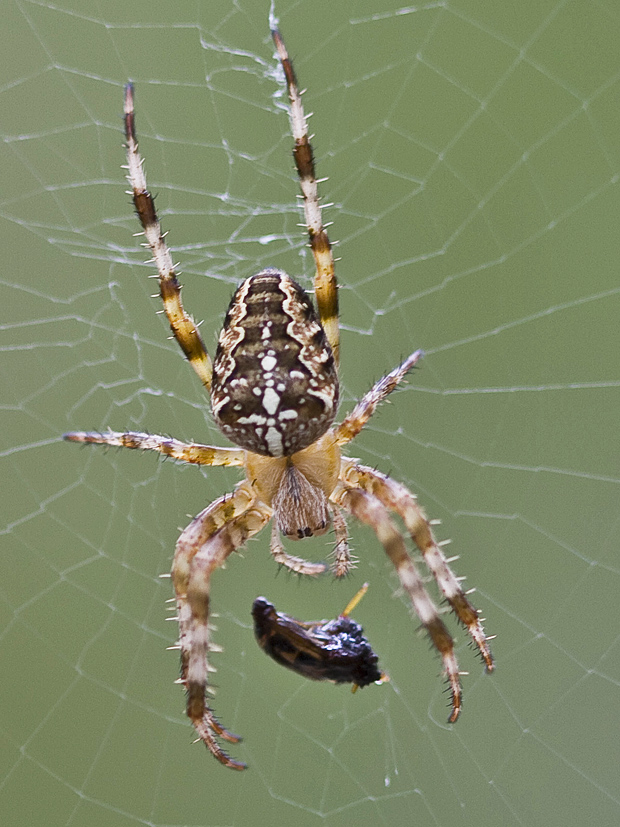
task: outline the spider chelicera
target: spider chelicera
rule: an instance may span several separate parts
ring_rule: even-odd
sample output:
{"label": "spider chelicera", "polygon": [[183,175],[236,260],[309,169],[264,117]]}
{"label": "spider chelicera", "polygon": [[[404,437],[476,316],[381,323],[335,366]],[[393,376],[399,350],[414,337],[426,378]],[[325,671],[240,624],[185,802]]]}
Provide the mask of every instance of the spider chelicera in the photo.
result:
{"label": "spider chelicera", "polygon": [[207,466],[239,466],[245,477],[233,490],[204,508],[181,533],[176,545],[171,575],[176,597],[182,684],[187,694],[186,711],[199,737],[221,764],[240,771],[246,766],[228,756],[217,739],[235,743],[241,739],[220,725],[207,701],[210,650],[214,651],[209,628],[212,573],[272,519],[271,552],[276,562],[301,575],[319,575],[326,567],[286,553],[281,536],[295,540],[323,533],[333,524],[335,536],[332,569],[337,578],[345,576],[353,564],[348,548],[345,512],[371,527],[393,563],[401,585],[442,660],[451,695],[451,723],[458,718],[462,704],[461,675],[450,634],[389,512],[398,515],[420,552],[443,597],[472,637],[489,671],[493,669],[493,661],[480,618],[452,570],[416,497],[405,487],[380,472],[341,455],[341,448],[358,435],[380,403],[398,386],[423,355],[419,349],[372,387],[340,424],[334,425],[338,402],[339,331],[337,285],[331,248],[322,220],[312,150],[294,71],[279,31],[274,28],[272,36],[287,83],[295,161],[303,197],[305,220],[316,267],[314,286],[317,311],[306,292],[284,272],[271,267],[241,282],[229,305],[213,362],[208,354],[196,324],[183,308],[178,278],[147,185],[135,132],[133,86],[126,85],[124,111],[128,177],[134,205],[159,275],[160,294],[174,337],[210,395],[213,418],[220,429],[237,447],[223,448],[137,432],[73,432],[64,435],[70,441],[152,450],[184,462]]}

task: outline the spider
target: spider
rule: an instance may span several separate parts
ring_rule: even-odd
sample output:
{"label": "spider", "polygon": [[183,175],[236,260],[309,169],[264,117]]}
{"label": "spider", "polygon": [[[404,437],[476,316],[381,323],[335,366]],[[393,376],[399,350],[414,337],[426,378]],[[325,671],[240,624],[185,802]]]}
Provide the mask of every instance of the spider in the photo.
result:
{"label": "spider", "polygon": [[321,681],[326,680],[335,683],[353,683],[352,692],[373,683],[382,683],[388,680],[387,676],[378,669],[378,657],[363,634],[363,628],[349,616],[367,591],[369,583],[365,583],[337,618],[327,621],[303,622],[275,610],[274,606],[263,597],[256,597],[252,607],[255,635],[260,647],[279,664],[312,680]]}
{"label": "spider", "polygon": [[271,34],[287,84],[295,162],[303,198],[305,221],[316,268],[314,287],[317,311],[306,292],[283,271],[270,267],[244,280],[232,297],[212,362],[194,320],[185,312],[180,295],[181,289],[146,180],[136,137],[132,83],[125,86],[124,115],[128,175],[134,206],[158,272],[161,300],[175,339],[210,396],[212,415],[221,432],[237,447],[218,447],[138,432],[74,432],[63,435],[69,441],[156,451],[184,462],[207,466],[238,466],[245,475],[232,492],[221,497],[202,510],[181,533],[176,544],[171,574],[176,600],[181,667],[180,682],[186,689],[186,712],[198,736],[221,764],[241,771],[246,765],[230,757],[219,743],[241,740],[218,722],[208,701],[210,651],[217,651],[210,630],[211,579],[214,571],[273,519],[270,549],[276,562],[301,575],[317,576],[326,568],[285,552],[282,536],[295,540],[322,534],[333,524],[336,539],[331,570],[341,579],[355,565],[348,548],[345,512],[371,527],[395,568],[401,585],[440,656],[451,694],[450,723],[457,720],[462,706],[461,675],[450,634],[390,513],[400,517],[444,597],[475,643],[489,672],[494,664],[480,618],[451,569],[427,517],[408,488],[380,472],[341,455],[341,449],[358,435],[378,406],[404,379],[423,355],[419,349],[376,383],[340,423],[334,426],[338,402],[339,325],[337,287],[332,249],[322,220],[312,150],[294,70],[279,31],[274,27]]}

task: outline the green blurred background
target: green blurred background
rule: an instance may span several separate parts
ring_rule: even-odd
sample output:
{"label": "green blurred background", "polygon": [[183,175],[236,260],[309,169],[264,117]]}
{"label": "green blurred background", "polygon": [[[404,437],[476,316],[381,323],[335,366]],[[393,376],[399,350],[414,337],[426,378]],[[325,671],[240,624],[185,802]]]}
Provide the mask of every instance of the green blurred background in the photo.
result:
{"label": "green blurred background", "polygon": [[[300,581],[278,573],[268,554],[268,531],[215,577],[213,603],[219,615],[215,711],[245,739],[232,753],[251,765],[244,775],[223,770],[192,738],[176,679],[175,625],[165,622],[169,566],[179,526],[237,481],[234,470],[201,472],[130,452],[84,450],[58,441],[66,429],[136,428],[219,444],[200,385],[168,336],[136,238],[137,225],[123,184],[121,134],[122,85],[128,77],[136,83],[138,128],[151,186],[183,274],[185,306],[200,319],[211,350],[231,291],[240,279],[270,263],[310,282],[312,264],[300,230],[288,124],[268,32],[268,2],[4,2],[0,8],[3,48],[0,82],[0,236],[2,245],[3,541],[0,559],[0,820],[7,825],[291,825],[617,825],[620,821],[620,650],[617,613],[619,516],[620,114],[620,10],[616,2],[439,2],[406,8],[386,2],[279,2],[275,10],[306,94],[324,198],[341,262],[343,412],[380,376],[418,345],[427,352],[423,367],[376,417],[350,452],[410,485],[452,545],[496,643],[497,673],[488,677],[452,622],[465,679],[463,719],[450,728],[438,661],[419,634],[378,542],[366,528],[350,525],[359,567],[346,583]],[[308,683],[270,662],[253,643],[249,607],[258,593],[303,620],[335,616],[365,579],[371,589],[356,611],[392,682],[351,695],[347,688]],[[304,552],[320,560],[330,548],[320,538]]]}

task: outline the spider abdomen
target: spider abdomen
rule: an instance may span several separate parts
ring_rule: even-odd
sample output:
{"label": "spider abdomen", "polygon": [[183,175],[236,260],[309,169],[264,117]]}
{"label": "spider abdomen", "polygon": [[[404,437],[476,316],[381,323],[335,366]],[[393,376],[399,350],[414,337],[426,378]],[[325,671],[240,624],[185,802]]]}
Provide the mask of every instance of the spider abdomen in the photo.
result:
{"label": "spider abdomen", "polygon": [[243,281],[232,298],[219,339],[213,366],[212,409],[216,423],[230,440],[244,449],[266,456],[289,456],[309,446],[325,433],[333,422],[337,410],[339,388],[335,361],[324,331],[307,293],[283,271],[269,268]]}

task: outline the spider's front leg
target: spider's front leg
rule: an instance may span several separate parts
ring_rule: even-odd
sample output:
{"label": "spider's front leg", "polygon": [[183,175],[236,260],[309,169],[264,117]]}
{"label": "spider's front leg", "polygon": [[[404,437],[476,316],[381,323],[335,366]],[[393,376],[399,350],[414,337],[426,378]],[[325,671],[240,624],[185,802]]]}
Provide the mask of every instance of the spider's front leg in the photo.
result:
{"label": "spider's front leg", "polygon": [[494,663],[488,642],[493,637],[488,637],[484,631],[479,611],[473,606],[460,584],[434,535],[431,524],[423,510],[418,504],[415,496],[403,485],[374,469],[350,462],[342,475],[350,484],[360,487],[372,495],[402,519],[412,539],[422,554],[425,562],[443,595],[459,620],[467,630],[479,651],[488,672],[494,671]]}
{"label": "spider's front leg", "polygon": [[345,577],[352,569],[356,568],[357,560],[350,552],[348,540],[348,534],[346,522],[344,516],[338,507],[332,502],[334,534],[335,533],[336,544],[332,556],[333,557],[331,569],[336,578]]}
{"label": "spider's front leg", "polygon": [[330,498],[358,519],[372,528],[394,566],[403,589],[408,593],[414,610],[428,633],[431,640],[441,657],[444,670],[450,686],[452,711],[449,721],[454,722],[458,718],[462,705],[462,691],[459,668],[452,638],[425,586],[412,558],[407,551],[403,537],[394,524],[384,504],[375,496],[341,479]]}
{"label": "spider's front leg", "polygon": [[271,517],[271,510],[258,503],[249,483],[242,481],[233,494],[220,498],[199,514],[181,534],[176,546],[172,574],[177,603],[179,628],[179,647],[181,651],[181,683],[185,686],[187,693],[187,713],[200,738],[215,757],[228,768],[243,770],[246,765],[230,758],[217,743],[216,735],[234,744],[241,738],[227,731],[216,719],[206,700],[209,667],[208,658],[210,639],[209,622],[211,574],[222,565],[229,555],[262,529]]}

